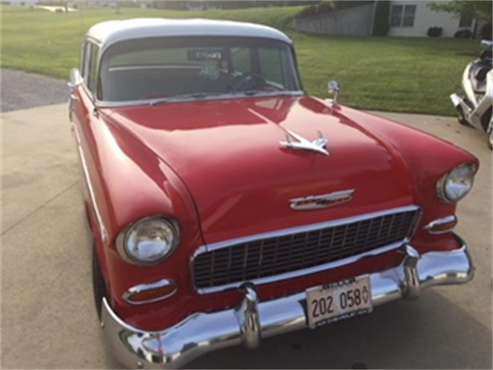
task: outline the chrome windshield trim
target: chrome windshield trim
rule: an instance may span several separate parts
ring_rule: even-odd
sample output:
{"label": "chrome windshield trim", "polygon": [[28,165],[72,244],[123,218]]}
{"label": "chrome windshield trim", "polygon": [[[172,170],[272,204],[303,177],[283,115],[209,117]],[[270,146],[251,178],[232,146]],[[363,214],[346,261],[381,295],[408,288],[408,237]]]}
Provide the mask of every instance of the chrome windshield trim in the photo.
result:
{"label": "chrome windshield trim", "polygon": [[[199,98],[189,97],[181,99],[163,98],[163,102],[176,103],[180,103],[221,100],[241,99],[250,98],[276,97],[289,96],[303,96],[304,92],[300,90],[294,91],[280,91],[261,93],[250,95],[239,93],[235,94],[231,93],[218,95],[214,95]],[[123,101],[110,101],[98,100],[95,104],[97,108],[113,108],[146,105],[150,105],[159,103],[159,99],[143,99],[145,100]]]}
{"label": "chrome windshield trim", "polygon": [[109,67],[108,70],[109,72],[116,71],[139,70],[144,69],[144,70],[151,69],[178,69],[176,68],[185,69],[200,69],[201,67],[202,66],[193,65],[189,66],[183,65],[125,65],[123,66],[117,66]]}
{"label": "chrome windshield trim", "polygon": [[392,214],[396,214],[413,211],[418,211],[414,224],[410,233],[407,237],[400,241],[383,246],[360,254],[324,264],[272,276],[249,280],[249,282],[259,285],[300,277],[354,263],[360,260],[392,251],[398,249],[412,240],[418,228],[422,214],[420,206],[411,205],[351,217],[319,223],[273,231],[240,238],[232,239],[221,242],[200,246],[191,257],[190,262],[190,271],[194,288],[199,294],[207,294],[220,292],[239,287],[246,282],[242,281],[209,288],[196,288],[195,283],[193,265],[194,259],[200,254],[228,247],[234,245],[267,238],[283,236],[301,232],[305,232],[362,221],[368,219]]}

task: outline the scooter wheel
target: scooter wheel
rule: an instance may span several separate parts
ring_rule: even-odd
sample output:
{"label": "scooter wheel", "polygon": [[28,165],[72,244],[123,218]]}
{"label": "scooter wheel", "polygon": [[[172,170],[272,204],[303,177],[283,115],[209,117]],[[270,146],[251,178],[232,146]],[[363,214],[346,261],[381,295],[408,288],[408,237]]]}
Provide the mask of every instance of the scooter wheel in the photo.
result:
{"label": "scooter wheel", "polygon": [[471,126],[466,119],[462,108],[459,105],[457,108],[458,114],[458,118],[457,118],[459,123],[464,126]]}

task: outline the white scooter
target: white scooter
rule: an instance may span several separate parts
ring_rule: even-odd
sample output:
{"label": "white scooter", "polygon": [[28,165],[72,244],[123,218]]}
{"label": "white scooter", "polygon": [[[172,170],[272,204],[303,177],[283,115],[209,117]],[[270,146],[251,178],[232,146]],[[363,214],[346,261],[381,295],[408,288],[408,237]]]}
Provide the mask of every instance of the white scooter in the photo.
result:
{"label": "white scooter", "polygon": [[484,40],[480,43],[484,48],[481,54],[480,58],[471,63],[465,68],[462,79],[463,97],[453,93],[450,97],[454,106],[458,111],[458,119],[460,124],[472,126],[485,132],[488,136],[488,144],[490,149],[493,150],[493,120],[492,116],[493,98],[493,81],[492,56],[493,42]]}

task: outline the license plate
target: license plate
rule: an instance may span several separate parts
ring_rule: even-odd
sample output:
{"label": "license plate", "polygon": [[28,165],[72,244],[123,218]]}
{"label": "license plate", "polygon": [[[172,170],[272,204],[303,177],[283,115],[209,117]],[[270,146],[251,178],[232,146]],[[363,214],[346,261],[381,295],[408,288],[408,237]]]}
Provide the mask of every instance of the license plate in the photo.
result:
{"label": "license plate", "polygon": [[327,323],[354,316],[360,314],[372,312],[370,281],[369,277],[366,275],[328,285],[311,288],[306,291],[308,324],[311,329]]}

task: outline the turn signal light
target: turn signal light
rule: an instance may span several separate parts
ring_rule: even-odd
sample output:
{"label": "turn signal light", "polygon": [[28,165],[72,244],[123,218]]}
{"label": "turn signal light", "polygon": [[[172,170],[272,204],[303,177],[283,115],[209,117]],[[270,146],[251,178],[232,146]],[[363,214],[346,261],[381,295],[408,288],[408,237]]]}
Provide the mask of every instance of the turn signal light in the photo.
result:
{"label": "turn signal light", "polygon": [[166,279],[153,283],[147,284],[142,284],[131,288],[122,296],[126,301],[131,304],[144,304],[156,302],[166,299],[170,297],[175,294],[177,290],[176,283],[172,280]]}
{"label": "turn signal light", "polygon": [[454,215],[455,216],[450,216],[443,218],[435,220],[429,223],[425,228],[430,234],[441,234],[449,232],[456,226],[458,221],[456,216]]}

